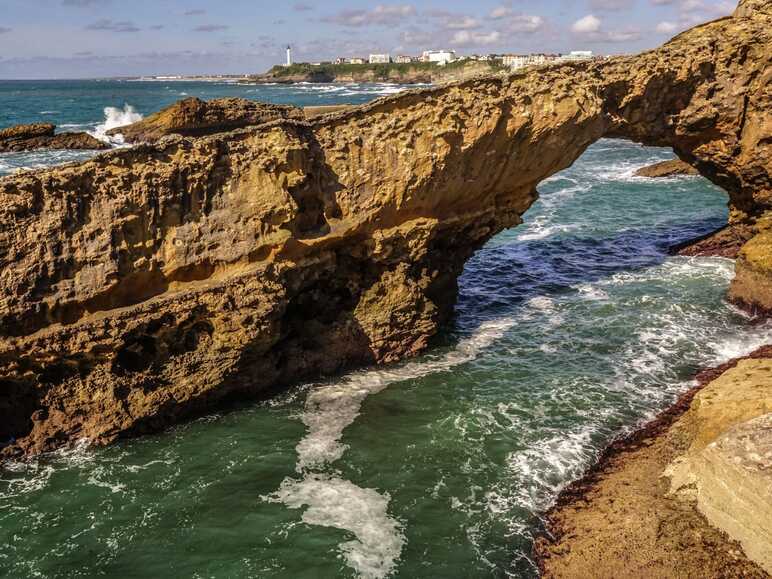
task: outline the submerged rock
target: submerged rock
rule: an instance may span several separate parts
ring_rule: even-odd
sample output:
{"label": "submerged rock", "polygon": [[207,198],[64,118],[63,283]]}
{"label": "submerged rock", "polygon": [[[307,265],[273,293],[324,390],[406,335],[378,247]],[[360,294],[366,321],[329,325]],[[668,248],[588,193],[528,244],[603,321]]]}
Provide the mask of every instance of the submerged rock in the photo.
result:
{"label": "submerged rock", "polygon": [[110,148],[109,145],[85,132],[71,132],[55,134],[55,125],[46,123],[38,123],[34,124],[19,125],[0,130],[0,152],[22,152],[43,149],[101,150]]}
{"label": "submerged rock", "polygon": [[127,143],[147,142],[152,143],[168,135],[199,136],[209,135],[281,119],[304,119],[303,110],[292,106],[263,103],[239,98],[226,98],[204,101],[195,97],[191,97],[180,101],[138,122],[107,131],[110,136],[121,134]]}
{"label": "submerged rock", "polygon": [[695,175],[700,174],[695,168],[680,160],[668,160],[644,167],[635,172],[635,176],[652,178],[667,177],[678,175]]}
{"label": "submerged rock", "polygon": [[604,136],[627,138],[651,145],[668,146],[729,193],[732,224],[745,224],[755,235],[766,226],[765,214],[772,210],[770,91],[772,40],[772,9],[767,2],[743,0],[743,15],[702,25],[679,36],[657,50],[595,62],[564,64],[399,94],[365,106],[299,121],[300,109],[267,108],[234,118],[191,103],[191,116],[162,113],[145,121],[146,129],[120,129],[131,138],[151,139],[174,131],[211,132],[266,115],[271,123],[199,138],[170,137],[158,143],[117,151],[84,163],[0,179],[0,440],[15,439],[1,452],[6,456],[44,451],[83,437],[102,443],[161,427],[227,399],[258,396],[272,388],[366,364],[382,364],[420,352],[452,313],[464,261],[496,233],[516,225],[537,196],[537,184],[573,163],[591,143]]}

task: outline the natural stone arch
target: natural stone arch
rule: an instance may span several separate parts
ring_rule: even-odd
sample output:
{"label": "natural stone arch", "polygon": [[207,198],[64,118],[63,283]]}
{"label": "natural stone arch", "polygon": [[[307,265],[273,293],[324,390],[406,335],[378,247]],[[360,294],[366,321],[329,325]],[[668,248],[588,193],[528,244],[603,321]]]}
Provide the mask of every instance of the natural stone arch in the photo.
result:
{"label": "natural stone arch", "polygon": [[269,388],[363,364],[388,362],[420,351],[450,313],[457,293],[456,282],[468,257],[496,233],[519,223],[542,180],[573,163],[589,145],[604,136],[626,137],[650,145],[667,145],[730,195],[730,225],[753,237],[741,252],[733,295],[741,301],[772,308],[767,226],[770,206],[770,97],[772,9],[766,0],[743,0],[734,17],[696,27],[654,51],[597,62],[541,67],[503,77],[490,77],[404,94],[345,112],[304,122],[284,120],[201,139],[170,138],[160,143],[107,154],[86,163],[0,179],[0,421],[17,426],[2,435],[17,438],[2,453],[38,452],[83,436],[101,442],[159,427],[229,397],[257,396]]}

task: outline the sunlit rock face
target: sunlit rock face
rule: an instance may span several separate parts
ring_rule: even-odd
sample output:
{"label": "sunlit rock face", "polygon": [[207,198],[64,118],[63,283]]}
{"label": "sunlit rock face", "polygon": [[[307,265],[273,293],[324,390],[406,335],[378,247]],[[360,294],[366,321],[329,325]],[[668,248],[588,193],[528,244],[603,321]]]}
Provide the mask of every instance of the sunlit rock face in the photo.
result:
{"label": "sunlit rock face", "polygon": [[[557,65],[411,92],[309,121],[286,118],[231,132],[198,138],[169,137],[156,144],[113,152],[81,164],[0,179],[0,438],[5,456],[43,451],[82,437],[104,444],[120,436],[153,430],[226,399],[259,395],[269,389],[358,365],[386,363],[420,352],[452,311],[464,262],[495,233],[517,224],[536,197],[539,182],[573,163],[591,143],[604,136],[626,137],[648,144],[672,146],[678,156],[729,193],[732,223],[755,235],[766,228],[770,206],[770,74],[772,16],[766,2],[744,1],[734,17],[696,27],[653,52],[596,62]],[[742,284],[736,299],[758,304],[755,282]],[[756,274],[756,261],[745,256],[740,267]]]}

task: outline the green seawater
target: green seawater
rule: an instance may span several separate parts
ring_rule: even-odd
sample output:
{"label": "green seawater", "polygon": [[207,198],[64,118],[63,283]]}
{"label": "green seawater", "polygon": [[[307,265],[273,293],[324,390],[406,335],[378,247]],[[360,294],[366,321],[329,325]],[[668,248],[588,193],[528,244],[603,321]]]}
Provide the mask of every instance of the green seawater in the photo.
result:
{"label": "green seawater", "polygon": [[541,197],[525,215],[525,224],[496,237],[469,261],[462,279],[456,318],[425,355],[390,367],[360,371],[320,383],[303,385],[271,400],[213,414],[154,435],[99,449],[82,446],[0,469],[0,577],[346,578],[351,577],[448,578],[535,577],[531,556],[532,538],[543,529],[540,516],[566,484],[580,476],[611,439],[656,414],[690,386],[695,370],[746,352],[770,338],[769,326],[755,325],[723,300],[734,266],[726,259],[669,257],[668,246],[713,230],[727,220],[726,194],[699,177],[641,180],[631,175],[640,166],[672,157],[672,152],[606,139],[593,145],[573,167],[540,184]]}

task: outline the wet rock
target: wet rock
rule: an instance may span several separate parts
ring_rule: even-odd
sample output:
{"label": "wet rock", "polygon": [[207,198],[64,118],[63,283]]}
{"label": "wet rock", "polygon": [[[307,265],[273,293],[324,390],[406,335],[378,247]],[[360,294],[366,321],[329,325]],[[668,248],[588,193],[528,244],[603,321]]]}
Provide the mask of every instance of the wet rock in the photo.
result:
{"label": "wet rock", "polygon": [[238,98],[226,98],[204,101],[193,96],[180,101],[136,123],[110,130],[108,134],[112,136],[120,134],[129,143],[147,142],[152,143],[168,135],[199,136],[209,135],[281,119],[294,119],[299,120],[304,118],[302,110],[296,107],[264,103]]}
{"label": "wet rock", "polygon": [[84,132],[72,132],[55,134],[55,124],[37,124],[19,125],[0,130],[0,152],[22,152],[43,149],[66,149],[89,150],[101,150],[110,148],[109,145]]}
{"label": "wet rock", "polygon": [[696,175],[700,173],[693,167],[680,160],[668,160],[644,167],[635,172],[635,176],[652,178],[669,177],[679,175]]}

